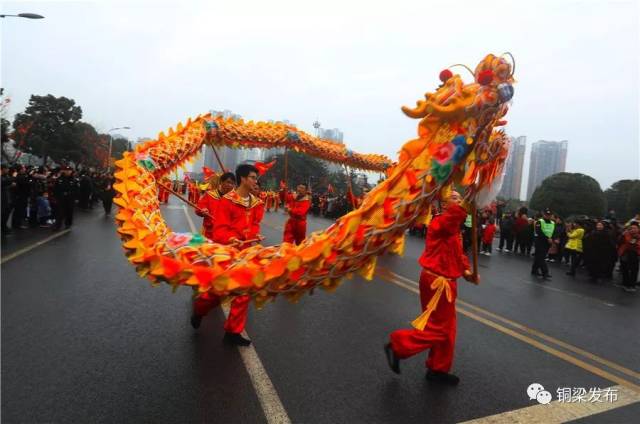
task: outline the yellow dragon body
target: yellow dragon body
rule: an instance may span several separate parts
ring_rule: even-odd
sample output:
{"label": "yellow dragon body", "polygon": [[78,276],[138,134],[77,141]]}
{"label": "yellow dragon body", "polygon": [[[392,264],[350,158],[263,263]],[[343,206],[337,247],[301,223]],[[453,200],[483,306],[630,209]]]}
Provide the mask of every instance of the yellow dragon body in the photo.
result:
{"label": "yellow dragon body", "polygon": [[[205,292],[228,297],[248,293],[259,306],[281,294],[294,301],[317,286],[329,290],[336,288],[343,278],[358,272],[368,279],[372,278],[378,256],[386,252],[402,253],[405,231],[416,220],[428,220],[432,203],[453,186],[463,189],[466,200],[473,201],[485,194],[501,174],[508,153],[509,143],[505,133],[494,129],[502,125],[513,91],[512,65],[502,57],[487,55],[475,69],[473,83],[465,84],[460,76],[446,69],[440,76],[443,83],[434,93],[427,93],[415,108],[402,108],[407,116],[420,119],[417,138],[406,143],[401,149],[397,164],[382,156],[357,154],[336,143],[318,139],[288,125],[225,119],[208,115],[200,116],[153,140],[140,144],[116,163],[116,202],[120,207],[116,220],[126,255],[141,276],[145,276],[154,283],[165,282],[176,288],[182,285],[191,286],[201,293]],[[367,194],[360,207],[339,219],[325,231],[313,233],[298,247],[288,243],[268,247],[257,245],[243,250],[215,243],[196,233],[176,233],[169,228],[160,213],[157,182],[198,154],[204,142],[215,146],[276,148],[285,147],[357,168],[386,172],[387,178]]]}

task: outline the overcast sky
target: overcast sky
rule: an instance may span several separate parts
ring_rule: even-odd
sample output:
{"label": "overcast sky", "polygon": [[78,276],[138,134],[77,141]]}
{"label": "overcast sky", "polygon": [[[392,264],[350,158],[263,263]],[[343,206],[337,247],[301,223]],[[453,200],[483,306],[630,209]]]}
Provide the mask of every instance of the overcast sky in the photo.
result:
{"label": "overcast sky", "polygon": [[120,126],[131,125],[130,138],[155,137],[159,131],[210,109],[229,109],[252,120],[287,119],[313,134],[312,122],[317,118],[325,128],[341,128],[347,145],[354,151],[384,153],[395,159],[400,144],[414,136],[417,122],[402,115],[400,105],[410,105],[437,86],[439,71],[450,65],[463,62],[472,68],[488,53],[512,52],[516,60],[516,90],[506,129],[511,136],[527,135],[528,144],[523,186],[527,181],[530,144],[538,140],[569,140],[567,171],[590,174],[605,188],[618,179],[640,177],[639,119],[639,1],[425,1],[269,1],[181,1],[169,2],[11,2],[2,2],[3,13],[34,12],[46,16],[45,20],[2,19],[2,85],[12,100],[11,114],[23,111],[31,94],[72,97],[83,109],[83,119],[103,131]]}

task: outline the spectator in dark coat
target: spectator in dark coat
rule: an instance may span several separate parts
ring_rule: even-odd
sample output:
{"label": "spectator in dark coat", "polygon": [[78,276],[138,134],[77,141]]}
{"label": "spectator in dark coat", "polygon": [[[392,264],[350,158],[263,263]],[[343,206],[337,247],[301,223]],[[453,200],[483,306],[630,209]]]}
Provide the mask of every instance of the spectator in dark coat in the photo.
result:
{"label": "spectator in dark coat", "polygon": [[500,224],[500,239],[499,244],[498,251],[510,252],[513,248],[513,233],[514,225],[515,221],[512,213],[507,213],[503,218]]}
{"label": "spectator in dark coat", "polygon": [[584,239],[583,244],[583,258],[591,280],[596,281],[600,278],[605,278],[609,276],[611,266],[611,262],[615,260],[616,254],[616,245],[610,231],[606,230],[603,222],[598,222],[594,231],[590,232]]}

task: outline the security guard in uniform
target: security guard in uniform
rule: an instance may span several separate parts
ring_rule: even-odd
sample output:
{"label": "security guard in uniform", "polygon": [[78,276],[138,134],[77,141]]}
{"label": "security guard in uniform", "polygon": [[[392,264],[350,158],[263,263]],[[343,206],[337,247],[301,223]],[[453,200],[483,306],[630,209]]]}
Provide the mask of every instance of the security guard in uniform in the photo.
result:
{"label": "security guard in uniform", "polygon": [[61,174],[56,181],[53,188],[53,193],[56,200],[57,209],[56,222],[52,230],[60,230],[62,223],[64,219],[65,228],[70,228],[73,223],[73,215],[76,197],[79,189],[79,181],[73,176],[71,167],[67,166],[63,166],[61,170]]}
{"label": "security guard in uniform", "polygon": [[547,208],[543,213],[543,218],[539,219],[535,224],[535,247],[534,260],[531,272],[532,275],[540,276],[541,275],[537,272],[541,270],[543,279],[550,279],[551,277],[545,260],[552,243],[552,238],[555,228],[555,223],[551,217],[551,211]]}

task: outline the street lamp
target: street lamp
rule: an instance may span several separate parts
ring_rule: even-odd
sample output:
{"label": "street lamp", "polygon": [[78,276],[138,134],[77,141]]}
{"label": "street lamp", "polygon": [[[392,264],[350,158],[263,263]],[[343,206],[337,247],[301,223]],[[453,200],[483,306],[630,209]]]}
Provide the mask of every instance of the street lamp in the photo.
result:
{"label": "street lamp", "polygon": [[111,134],[111,132],[116,130],[127,129],[127,130],[131,129],[131,128],[127,126],[122,126],[124,127],[119,127],[113,128],[109,130],[108,131],[110,139],[109,140],[109,151],[107,161],[108,159],[108,165],[110,165],[110,163],[112,152],[112,144],[113,138]]}
{"label": "street lamp", "polygon": [[19,13],[21,14],[14,15],[10,15],[0,14],[0,18],[11,17],[19,17],[29,19],[42,19],[45,17],[43,16],[38,14],[30,13]]}

